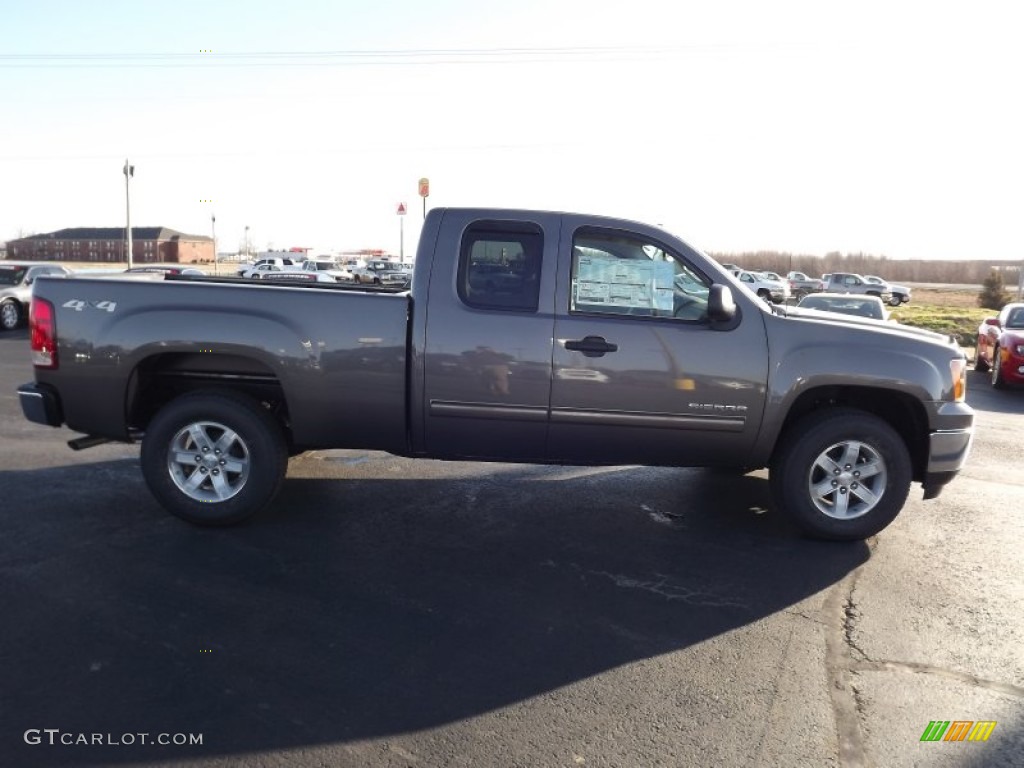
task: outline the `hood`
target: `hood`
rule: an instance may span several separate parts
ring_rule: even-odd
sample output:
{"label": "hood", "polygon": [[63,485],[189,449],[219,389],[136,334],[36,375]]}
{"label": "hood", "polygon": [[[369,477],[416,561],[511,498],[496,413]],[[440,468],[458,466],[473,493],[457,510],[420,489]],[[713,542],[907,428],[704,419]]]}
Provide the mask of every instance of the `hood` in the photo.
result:
{"label": "hood", "polygon": [[782,316],[798,320],[840,325],[863,327],[888,333],[895,333],[904,337],[922,339],[940,343],[949,344],[960,347],[952,336],[884,320],[878,320],[822,310],[794,307],[775,307]]}

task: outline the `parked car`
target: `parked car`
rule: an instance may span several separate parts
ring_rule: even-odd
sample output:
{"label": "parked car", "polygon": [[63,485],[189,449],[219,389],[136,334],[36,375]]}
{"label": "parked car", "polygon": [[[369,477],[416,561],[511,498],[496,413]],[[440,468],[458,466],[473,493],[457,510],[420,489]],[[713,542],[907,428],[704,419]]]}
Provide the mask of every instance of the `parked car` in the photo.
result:
{"label": "parked car", "polygon": [[382,285],[382,275],[386,272],[394,267],[394,263],[387,260],[373,260],[368,262],[362,267],[356,267],[353,271],[354,278],[356,283]]}
{"label": "parked car", "polygon": [[412,278],[414,265],[411,263],[394,263],[392,267],[381,272],[379,276],[381,284],[388,286],[410,287]]}
{"label": "parked car", "polygon": [[337,261],[330,259],[307,259],[301,264],[300,271],[309,273],[311,272],[319,274],[318,279],[322,281],[347,282],[353,282],[354,278],[353,272],[345,267]]}
{"label": "parked car", "polygon": [[822,280],[810,277],[804,273],[796,271],[791,271],[787,273],[786,278],[789,284],[792,295],[799,300],[804,296],[810,293],[820,292],[824,290],[824,284]]}
{"label": "parked car", "polygon": [[863,296],[844,294],[816,293],[802,297],[797,306],[801,308],[832,312],[887,321],[888,315],[880,298],[873,296]]}
{"label": "parked car", "polygon": [[991,385],[998,389],[1010,383],[1017,384],[1024,383],[1024,303],[1016,302],[1005,305],[997,316],[986,318],[978,328],[975,359],[975,369],[979,371],[991,371]]}
{"label": "parked car", "polygon": [[784,303],[790,296],[790,290],[787,282],[781,280],[771,280],[760,273],[748,271],[741,271],[734,276],[739,282],[758,296],[766,301],[771,301],[777,303]]}
{"label": "parked car", "polygon": [[908,303],[911,299],[911,289],[906,286],[896,284],[886,281],[879,277],[874,275],[864,275],[864,279],[867,283],[875,285],[884,286],[890,294],[889,305],[897,307],[904,303]]}
{"label": "parked car", "polygon": [[253,263],[248,263],[240,264],[237,270],[237,276],[249,277],[248,273],[258,269],[266,265],[274,265],[280,268],[295,268],[299,266],[293,259],[282,257],[273,257],[259,260]]}
{"label": "parked car", "polygon": [[242,277],[253,279],[261,279],[267,277],[272,277],[284,272],[302,272],[301,267],[293,264],[289,265],[282,265],[270,262],[264,262],[240,273]]}
{"label": "parked car", "polygon": [[20,262],[5,262],[0,262],[0,330],[14,330],[26,321],[34,280],[41,275],[63,276],[70,275],[71,271],[59,265],[48,263]]}
{"label": "parked car", "polygon": [[132,267],[123,271],[128,274],[164,274],[194,276],[206,276],[208,273],[199,268],[189,267],[154,265],[146,265],[148,266]]}
{"label": "parked car", "polygon": [[829,292],[836,293],[876,296],[885,301],[890,301],[889,286],[870,283],[861,275],[852,273],[832,273],[823,276],[824,290]]}

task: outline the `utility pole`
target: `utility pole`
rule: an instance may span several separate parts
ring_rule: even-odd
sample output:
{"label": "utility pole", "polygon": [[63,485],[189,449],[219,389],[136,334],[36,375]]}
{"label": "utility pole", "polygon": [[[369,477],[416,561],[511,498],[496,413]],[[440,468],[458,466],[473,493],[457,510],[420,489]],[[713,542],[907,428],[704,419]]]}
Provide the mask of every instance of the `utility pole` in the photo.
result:
{"label": "utility pole", "polygon": [[215,224],[216,220],[214,212],[211,212],[211,227],[213,244],[214,266],[215,274],[219,274],[219,262],[217,250],[217,246]]}
{"label": "utility pole", "polygon": [[123,169],[126,181],[126,230],[127,252],[127,260],[128,268],[131,269],[133,265],[132,237],[130,221],[130,207],[129,180],[134,176],[134,166],[129,164],[127,157]]}

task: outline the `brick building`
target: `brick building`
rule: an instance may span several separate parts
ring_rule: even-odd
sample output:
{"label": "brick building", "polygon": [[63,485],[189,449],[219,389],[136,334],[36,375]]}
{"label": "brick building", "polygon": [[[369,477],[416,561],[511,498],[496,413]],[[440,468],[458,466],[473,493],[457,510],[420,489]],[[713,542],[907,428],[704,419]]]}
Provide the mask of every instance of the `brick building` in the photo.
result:
{"label": "brick building", "polygon": [[[49,233],[33,235],[7,242],[7,258],[14,260],[42,260],[88,262],[127,262],[125,228],[68,228]],[[192,263],[215,260],[214,246],[212,237],[186,234],[164,227],[132,227],[132,247],[133,263]]]}

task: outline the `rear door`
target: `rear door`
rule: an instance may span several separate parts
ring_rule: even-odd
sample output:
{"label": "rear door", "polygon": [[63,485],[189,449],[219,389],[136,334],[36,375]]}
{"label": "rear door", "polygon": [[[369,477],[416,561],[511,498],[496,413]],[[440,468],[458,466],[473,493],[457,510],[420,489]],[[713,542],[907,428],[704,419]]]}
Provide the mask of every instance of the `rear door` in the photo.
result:
{"label": "rear door", "polygon": [[707,303],[711,279],[698,268],[699,257],[684,244],[653,229],[626,229],[613,224],[598,227],[585,217],[564,216],[561,236],[555,313],[549,457],[584,463],[631,463],[672,465],[738,463],[751,451],[763,415],[768,369],[768,354],[763,317],[754,302],[738,296],[739,320],[720,328],[708,320]]}
{"label": "rear door", "polygon": [[498,212],[463,210],[447,210],[439,230],[427,291],[418,286],[416,296],[429,296],[426,306],[413,308],[427,316],[423,345],[423,431],[426,452],[435,457],[540,460],[544,459],[550,399],[555,267],[560,217],[556,214],[533,213],[527,218],[502,219]]}

